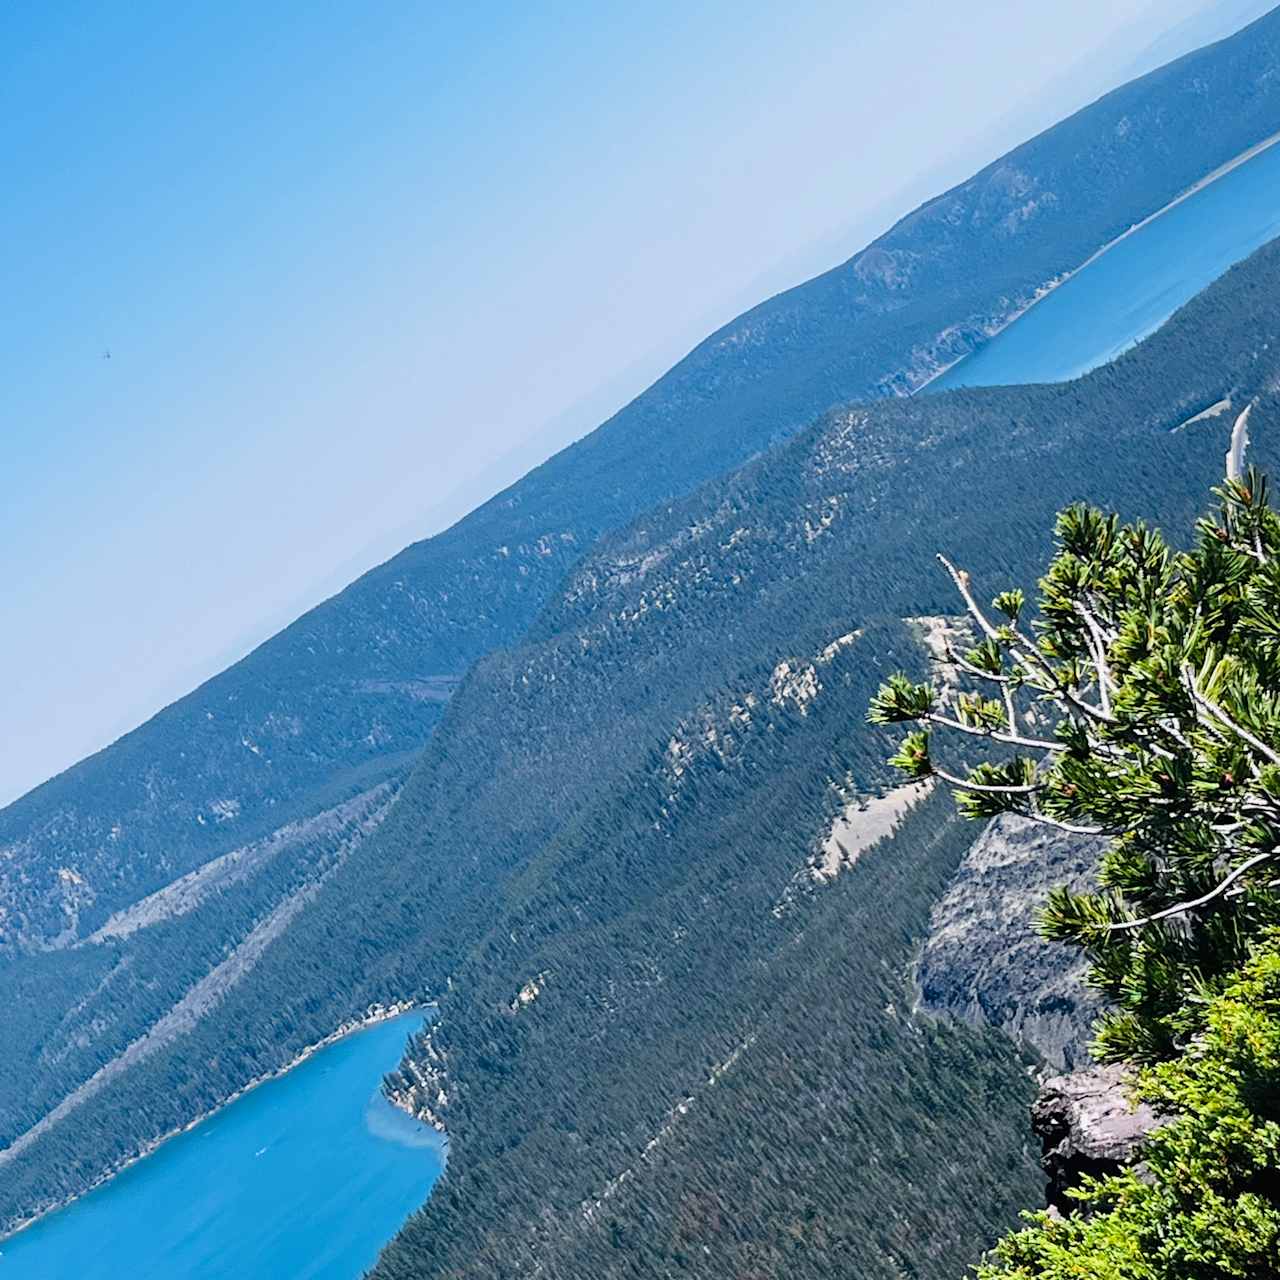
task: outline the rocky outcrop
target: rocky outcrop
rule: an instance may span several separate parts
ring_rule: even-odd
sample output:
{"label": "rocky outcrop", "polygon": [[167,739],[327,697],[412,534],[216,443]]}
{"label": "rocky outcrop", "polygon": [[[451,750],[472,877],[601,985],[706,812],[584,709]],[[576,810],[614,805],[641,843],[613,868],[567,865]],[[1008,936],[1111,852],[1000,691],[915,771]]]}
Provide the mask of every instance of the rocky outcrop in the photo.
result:
{"label": "rocky outcrop", "polygon": [[1032,1108],[1032,1127],[1043,1143],[1043,1163],[1047,1179],[1046,1203],[1065,1214],[1075,1206],[1065,1193],[1085,1177],[1110,1175],[1140,1160],[1142,1144],[1160,1121],[1147,1103],[1134,1103],[1131,1095],[1132,1077],[1125,1067],[1110,1064],[1047,1080]]}
{"label": "rocky outcrop", "polygon": [[1079,890],[1089,883],[1104,844],[1095,838],[1064,835],[1020,818],[1005,815],[989,824],[966,855],[947,893],[934,909],[929,936],[916,971],[922,1008],[975,1023],[994,1025],[1031,1046],[1053,1066],[1069,1070],[1087,1061],[1088,1032],[1100,1004],[1084,982],[1084,964],[1077,950],[1043,940],[1036,931],[1033,917],[1052,886],[1065,884]]}

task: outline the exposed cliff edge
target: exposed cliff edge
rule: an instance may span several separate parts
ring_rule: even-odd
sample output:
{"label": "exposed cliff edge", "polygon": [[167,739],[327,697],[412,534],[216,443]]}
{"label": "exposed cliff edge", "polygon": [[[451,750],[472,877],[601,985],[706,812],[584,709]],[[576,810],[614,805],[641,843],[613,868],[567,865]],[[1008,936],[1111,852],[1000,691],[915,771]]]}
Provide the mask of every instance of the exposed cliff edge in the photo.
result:
{"label": "exposed cliff edge", "polygon": [[992,821],[970,848],[944,897],[933,910],[930,933],[916,972],[922,1008],[977,1024],[993,1025],[1034,1048],[1054,1067],[1070,1070],[1087,1061],[1088,1031],[1100,1005],[1084,982],[1084,964],[1077,951],[1043,940],[1034,929],[1034,913],[1051,887],[1062,883],[1077,889],[1087,884],[1103,846],[1097,838],[1064,835],[1011,815]]}

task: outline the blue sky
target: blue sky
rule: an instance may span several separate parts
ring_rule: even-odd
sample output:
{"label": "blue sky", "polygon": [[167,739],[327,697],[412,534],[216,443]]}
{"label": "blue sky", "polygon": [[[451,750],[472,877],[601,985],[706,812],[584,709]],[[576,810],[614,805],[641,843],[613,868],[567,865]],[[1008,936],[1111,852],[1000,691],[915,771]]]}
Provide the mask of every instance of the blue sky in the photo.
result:
{"label": "blue sky", "polygon": [[[501,4],[305,3],[18,3],[0,15],[0,147],[7,187],[0,213],[0,430],[0,566],[7,605],[0,633],[0,803],[116,737],[405,543],[435,531],[624,403],[708,331],[757,300],[847,256],[907,209],[1137,70],[1161,31],[1205,6],[1192,0],[1082,0],[1038,7],[1011,0],[806,3]],[[1250,0],[1223,0],[1212,22],[1223,24]]]}

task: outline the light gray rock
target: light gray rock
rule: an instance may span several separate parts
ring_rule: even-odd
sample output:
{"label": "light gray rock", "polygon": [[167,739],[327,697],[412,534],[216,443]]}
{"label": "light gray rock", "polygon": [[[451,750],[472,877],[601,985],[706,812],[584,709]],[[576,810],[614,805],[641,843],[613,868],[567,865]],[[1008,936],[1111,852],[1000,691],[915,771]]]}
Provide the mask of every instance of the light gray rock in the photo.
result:
{"label": "light gray rock", "polygon": [[922,1008],[974,1023],[994,1025],[1032,1047],[1054,1067],[1070,1070],[1088,1061],[1087,1045],[1100,1002],[1084,982],[1084,962],[1076,949],[1045,941],[1035,931],[1034,916],[1052,887],[1063,883],[1079,890],[1090,884],[1104,843],[1095,838],[1066,835],[1021,818],[1005,816],[992,821],[973,844],[932,916],[930,933],[917,968],[917,978]]}
{"label": "light gray rock", "polygon": [[1066,1214],[1075,1206],[1065,1193],[1085,1176],[1105,1176],[1140,1161],[1144,1140],[1161,1122],[1148,1103],[1134,1104],[1131,1098],[1131,1074],[1121,1065],[1095,1067],[1047,1080],[1031,1110],[1032,1127],[1043,1143],[1042,1161],[1048,1182],[1046,1198],[1049,1205]]}

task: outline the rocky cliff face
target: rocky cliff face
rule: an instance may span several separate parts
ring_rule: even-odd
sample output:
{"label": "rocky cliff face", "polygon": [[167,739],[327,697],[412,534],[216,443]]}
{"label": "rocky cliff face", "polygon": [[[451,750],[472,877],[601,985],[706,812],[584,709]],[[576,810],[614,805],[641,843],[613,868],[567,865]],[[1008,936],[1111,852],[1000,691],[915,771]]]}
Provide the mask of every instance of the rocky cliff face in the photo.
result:
{"label": "rocky cliff face", "polygon": [[1130,1073],[1122,1065],[1090,1066],[1087,1047],[1092,1023],[1102,1004],[1085,984],[1085,964],[1076,950],[1043,940],[1035,930],[1035,912],[1051,887],[1062,883],[1078,890],[1090,884],[1104,841],[1063,834],[1009,815],[991,822],[971,847],[931,918],[931,930],[917,970],[918,995],[923,1008],[978,1025],[993,1025],[1037,1051],[1049,1063],[1067,1073],[1046,1078],[1031,1109],[1031,1128],[1042,1143],[1047,1205],[1065,1215],[1076,1207],[1068,1192],[1086,1177],[1104,1177],[1139,1161],[1144,1140],[1160,1120],[1146,1103],[1134,1103]]}
{"label": "rocky cliff face", "polygon": [[1098,839],[1063,835],[1020,818],[1007,816],[994,820],[976,840],[932,916],[930,935],[917,972],[922,1007],[976,1024],[991,1024],[1033,1047],[1055,1068],[1070,1070],[1086,1061],[1090,1026],[1100,1005],[1084,982],[1084,964],[1075,950],[1043,940],[1035,931],[1034,914],[1051,887],[1062,883],[1078,889],[1088,883],[1103,845]]}

